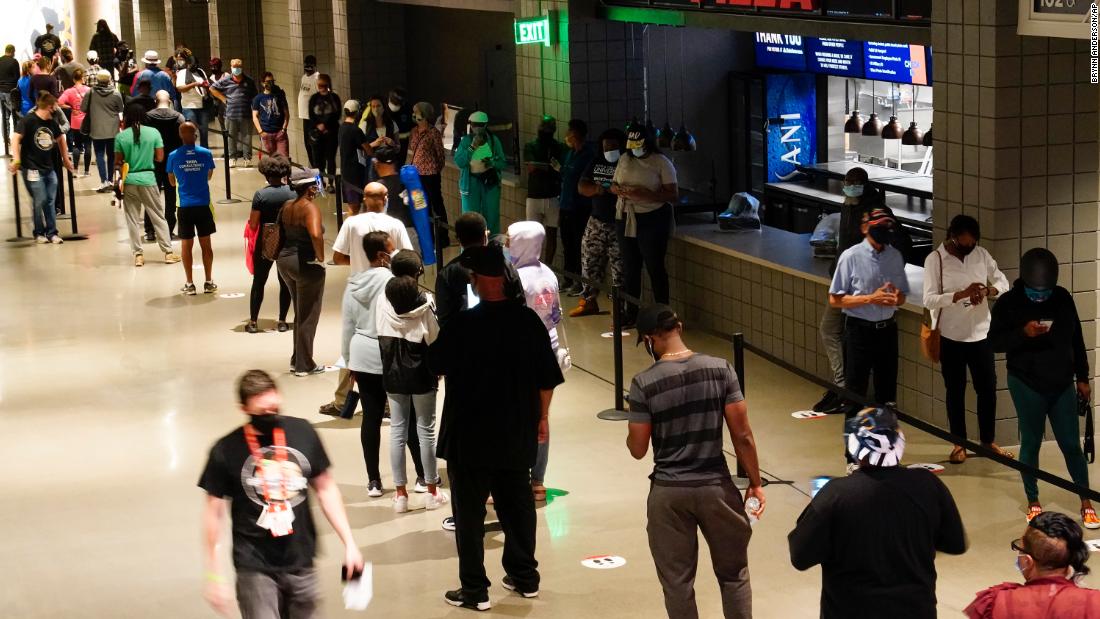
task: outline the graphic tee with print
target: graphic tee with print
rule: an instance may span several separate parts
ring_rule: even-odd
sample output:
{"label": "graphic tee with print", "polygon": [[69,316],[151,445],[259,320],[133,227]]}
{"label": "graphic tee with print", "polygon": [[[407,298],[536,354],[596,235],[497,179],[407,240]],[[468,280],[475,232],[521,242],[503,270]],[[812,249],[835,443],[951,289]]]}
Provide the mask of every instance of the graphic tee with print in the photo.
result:
{"label": "graphic tee with print", "polygon": [[26,170],[36,170],[45,172],[54,170],[54,151],[57,147],[56,139],[62,135],[60,127],[52,117],[43,121],[36,113],[32,112],[26,115],[20,120],[15,132],[21,135],[20,167]]}
{"label": "graphic tee with print", "polygon": [[264,487],[266,482],[269,495],[274,499],[283,499],[282,486],[278,479],[279,471],[275,466],[276,455],[272,433],[261,434],[258,439],[265,465],[258,467],[248,447],[243,428],[238,428],[218,441],[211,450],[208,461],[197,485],[212,496],[229,500],[231,504],[231,515],[234,565],[237,569],[273,573],[311,567],[316,553],[316,534],[309,503],[308,490],[309,482],[330,468],[330,461],[316,432],[307,420],[279,415],[277,423],[285,432],[287,456],[280,473],[287,478],[285,500],[291,504],[294,514],[293,533],[278,538],[256,524],[265,506]]}
{"label": "graphic tee with print", "polygon": [[185,145],[176,149],[168,156],[166,168],[167,172],[176,176],[180,208],[200,206],[209,206],[211,201],[208,176],[209,171],[216,169],[213,156],[210,150],[197,145],[191,146]]}

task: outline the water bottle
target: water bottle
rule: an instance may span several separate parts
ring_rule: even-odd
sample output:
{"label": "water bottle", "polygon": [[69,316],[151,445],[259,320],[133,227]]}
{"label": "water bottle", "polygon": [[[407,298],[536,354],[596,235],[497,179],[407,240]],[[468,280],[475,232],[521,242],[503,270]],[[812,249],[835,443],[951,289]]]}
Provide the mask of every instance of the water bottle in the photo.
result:
{"label": "water bottle", "polygon": [[745,509],[749,519],[750,525],[754,524],[758,521],[758,517],[754,514],[760,509],[761,505],[760,499],[754,496],[748,499],[745,503]]}

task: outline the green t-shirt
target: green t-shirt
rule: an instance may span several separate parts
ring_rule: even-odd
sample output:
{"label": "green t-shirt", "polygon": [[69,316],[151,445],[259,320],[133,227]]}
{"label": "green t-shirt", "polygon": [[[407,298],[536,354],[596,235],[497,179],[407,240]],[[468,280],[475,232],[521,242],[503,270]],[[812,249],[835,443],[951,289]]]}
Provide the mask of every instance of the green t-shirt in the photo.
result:
{"label": "green t-shirt", "polygon": [[163,142],[159,132],[151,127],[141,126],[140,131],[140,142],[135,145],[132,127],[124,129],[115,137],[114,147],[115,153],[122,153],[125,161],[129,166],[129,170],[125,179],[125,183],[137,186],[156,186],[156,180],[154,170],[154,156],[156,148],[163,148]]}

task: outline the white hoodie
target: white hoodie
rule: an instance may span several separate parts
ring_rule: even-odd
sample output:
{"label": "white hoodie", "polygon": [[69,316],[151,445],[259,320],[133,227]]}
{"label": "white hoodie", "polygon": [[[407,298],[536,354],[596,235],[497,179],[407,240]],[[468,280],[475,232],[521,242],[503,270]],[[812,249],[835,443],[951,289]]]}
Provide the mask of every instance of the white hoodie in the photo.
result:
{"label": "white hoodie", "polygon": [[508,229],[510,259],[516,268],[523,286],[527,305],[537,313],[548,330],[553,348],[557,352],[559,345],[557,328],[562,319],[562,314],[559,295],[559,283],[553,271],[539,260],[546,231],[541,223],[528,221],[513,223]]}

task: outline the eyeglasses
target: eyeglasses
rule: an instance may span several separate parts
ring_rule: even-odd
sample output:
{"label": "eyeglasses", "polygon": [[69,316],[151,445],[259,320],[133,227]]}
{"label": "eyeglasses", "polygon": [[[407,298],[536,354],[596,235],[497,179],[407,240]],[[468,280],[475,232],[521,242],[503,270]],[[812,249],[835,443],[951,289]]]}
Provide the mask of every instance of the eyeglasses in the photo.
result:
{"label": "eyeglasses", "polygon": [[1013,540],[1010,544],[1010,548],[1015,551],[1021,554],[1029,554],[1029,552],[1024,548],[1022,544],[1023,540],[1022,539]]}

